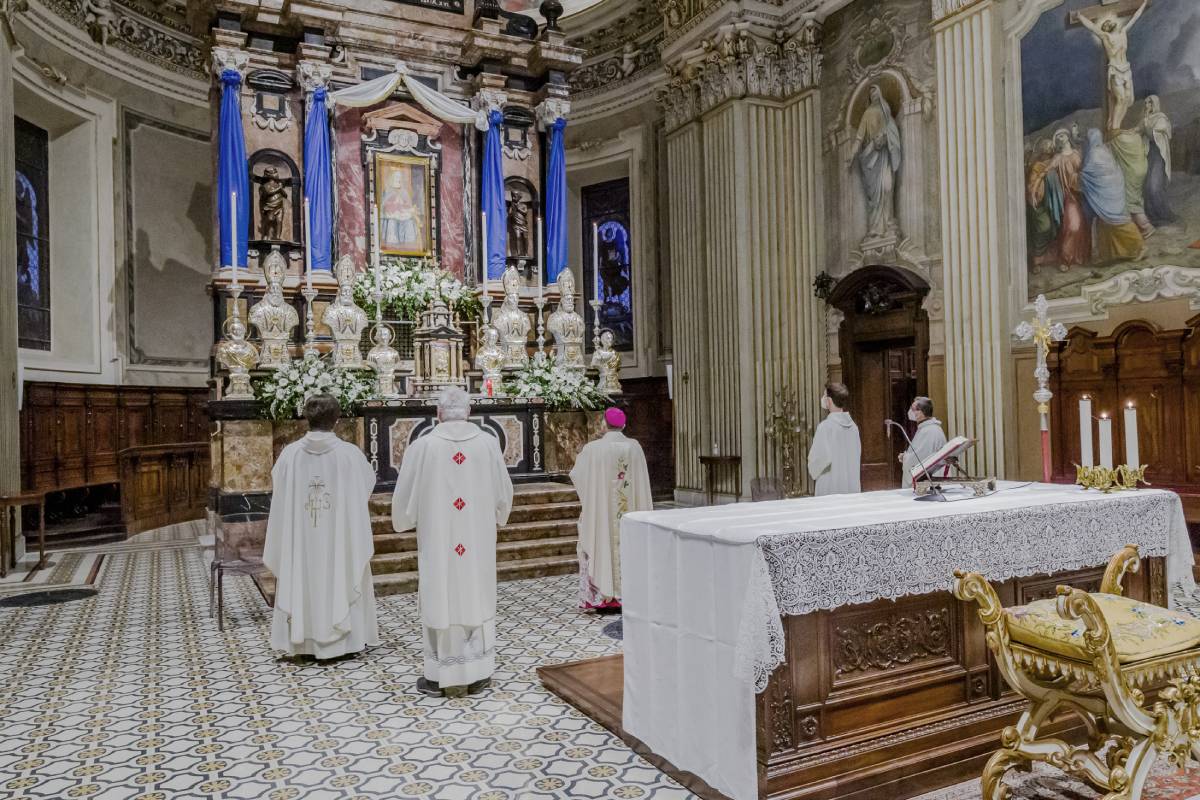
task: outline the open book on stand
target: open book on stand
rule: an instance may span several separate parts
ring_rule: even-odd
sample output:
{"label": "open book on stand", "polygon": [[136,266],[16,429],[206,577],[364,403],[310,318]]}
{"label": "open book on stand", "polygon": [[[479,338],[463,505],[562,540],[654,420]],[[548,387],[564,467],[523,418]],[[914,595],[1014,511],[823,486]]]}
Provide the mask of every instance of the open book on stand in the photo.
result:
{"label": "open book on stand", "polygon": [[919,498],[931,495],[941,495],[944,489],[952,487],[959,487],[972,493],[976,496],[981,496],[995,491],[996,478],[977,478],[969,475],[958,465],[958,457],[975,444],[975,440],[960,436],[956,436],[948,441],[940,450],[924,459],[922,463],[912,468],[910,475],[914,492]]}

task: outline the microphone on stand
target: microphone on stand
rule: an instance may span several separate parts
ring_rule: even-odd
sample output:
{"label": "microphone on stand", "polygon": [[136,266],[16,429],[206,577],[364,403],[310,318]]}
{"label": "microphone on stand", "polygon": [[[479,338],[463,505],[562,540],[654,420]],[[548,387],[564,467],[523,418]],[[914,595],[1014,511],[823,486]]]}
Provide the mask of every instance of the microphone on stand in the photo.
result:
{"label": "microphone on stand", "polygon": [[[930,492],[925,495],[914,498],[920,501],[937,501],[944,502],[948,500],[943,494],[940,486],[933,483],[934,479],[916,450],[912,447],[912,441],[904,427],[889,418],[884,420],[885,428],[889,441],[891,437],[891,428],[895,427],[902,433],[909,446],[922,469],[925,476],[930,483]],[[911,472],[907,477],[912,481]]]}

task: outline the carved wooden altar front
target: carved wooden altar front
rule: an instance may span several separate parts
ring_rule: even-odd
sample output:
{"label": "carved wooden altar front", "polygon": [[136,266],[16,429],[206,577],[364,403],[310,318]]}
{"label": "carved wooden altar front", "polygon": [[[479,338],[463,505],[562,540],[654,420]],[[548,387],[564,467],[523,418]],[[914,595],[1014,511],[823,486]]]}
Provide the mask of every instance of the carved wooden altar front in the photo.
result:
{"label": "carved wooden altar front", "polygon": [[[998,746],[1000,729],[1013,722],[1026,703],[1003,682],[985,643],[983,626],[973,608],[945,591],[785,618],[786,662],[775,672],[766,691],[758,696],[756,714],[760,797],[786,797],[790,800],[873,800],[909,797],[979,775],[985,761]],[[995,585],[1005,608],[1055,596],[1056,585],[1066,584],[1090,591],[1098,591],[1104,567],[1076,572],[1018,579]],[[1128,596],[1166,606],[1165,560],[1155,557],[1141,573],[1126,576]],[[1078,723],[1074,718],[1059,721],[1058,728],[1065,731]],[[720,797],[697,786],[705,797]]]}

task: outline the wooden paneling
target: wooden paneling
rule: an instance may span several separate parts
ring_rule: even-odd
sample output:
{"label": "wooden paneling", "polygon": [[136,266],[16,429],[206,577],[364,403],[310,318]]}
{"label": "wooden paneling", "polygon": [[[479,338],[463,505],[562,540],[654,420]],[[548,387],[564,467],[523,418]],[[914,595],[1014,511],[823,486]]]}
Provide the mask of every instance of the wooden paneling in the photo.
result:
{"label": "wooden paneling", "polygon": [[207,478],[210,454],[208,441],[189,443],[138,447],[121,450],[119,458],[123,521],[129,534],[203,517],[207,495]]}
{"label": "wooden paneling", "polygon": [[54,491],[119,482],[118,452],[123,449],[208,439],[207,390],[194,390],[45,383],[25,383],[25,406],[21,413],[22,449],[22,486],[27,489]]}
{"label": "wooden paneling", "polygon": [[[1113,420],[1114,464],[1126,463],[1124,407],[1131,402],[1137,407],[1139,461],[1149,467],[1147,477],[1155,487],[1173,489],[1181,495],[1189,523],[1200,523],[1200,315],[1190,320],[1186,329],[1162,331],[1148,321],[1130,321],[1120,326],[1109,336],[1101,337],[1084,328],[1072,328],[1065,344],[1059,344],[1049,358],[1052,375],[1051,432],[1055,480],[1073,482],[1080,452],[1079,400],[1085,395],[1091,398],[1094,417],[1106,412]],[[1098,429],[1093,427],[1093,451],[1098,464]]]}
{"label": "wooden paneling", "polygon": [[626,433],[640,443],[646,456],[652,491],[655,496],[670,495],[675,487],[675,456],[673,446],[673,404],[668,396],[666,378],[625,379],[622,383],[623,392],[622,403],[627,410],[628,418]]}

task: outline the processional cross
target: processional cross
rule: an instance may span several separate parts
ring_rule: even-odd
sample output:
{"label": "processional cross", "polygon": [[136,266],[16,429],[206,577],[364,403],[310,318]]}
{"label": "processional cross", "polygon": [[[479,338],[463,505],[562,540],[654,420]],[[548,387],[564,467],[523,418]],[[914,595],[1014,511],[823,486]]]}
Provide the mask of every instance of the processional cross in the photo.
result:
{"label": "processional cross", "polygon": [[1015,336],[1023,341],[1033,341],[1036,346],[1036,365],[1034,374],[1039,386],[1033,395],[1040,417],[1043,476],[1044,482],[1051,482],[1051,466],[1049,432],[1049,402],[1053,396],[1047,385],[1050,377],[1047,361],[1050,343],[1065,341],[1067,331],[1062,323],[1051,323],[1048,317],[1048,302],[1044,295],[1038,295],[1034,305],[1037,317],[1032,321],[1023,321],[1014,331]]}

